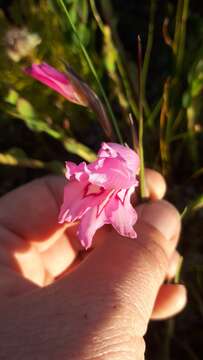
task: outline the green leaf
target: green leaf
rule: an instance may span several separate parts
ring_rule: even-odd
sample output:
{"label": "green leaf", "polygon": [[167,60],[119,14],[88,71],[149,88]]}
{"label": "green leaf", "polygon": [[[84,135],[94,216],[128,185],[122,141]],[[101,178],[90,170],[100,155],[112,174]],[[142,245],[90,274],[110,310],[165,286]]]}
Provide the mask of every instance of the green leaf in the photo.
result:
{"label": "green leaf", "polygon": [[96,158],[96,154],[86,146],[76,141],[75,139],[71,138],[66,138],[63,143],[65,148],[70,152],[75,154],[79,156],[85,160],[89,162],[91,162],[95,160]]}
{"label": "green leaf", "polygon": [[198,210],[202,208],[203,208],[203,194],[200,195],[194,200],[189,204],[189,210],[193,212]]}
{"label": "green leaf", "polygon": [[182,100],[182,104],[184,108],[188,108],[191,104],[191,96],[189,92],[185,92],[183,95]]}
{"label": "green leaf", "polygon": [[196,80],[195,78],[195,82],[194,80],[192,84],[191,91],[192,97],[198,96],[202,90],[203,88],[203,78],[197,78]]}
{"label": "green leaf", "polygon": [[26,124],[32,131],[41,132],[45,132],[52,137],[56,139],[60,139],[61,138],[61,134],[57,131],[53,129],[50,128],[50,127],[45,121],[41,120],[33,107],[27,100],[23,98],[19,98],[17,101],[16,106],[16,110],[18,111],[10,111],[9,113],[15,117],[17,117],[23,120]]}
{"label": "green leaf", "polygon": [[5,98],[5,101],[10,104],[12,105],[16,105],[16,103],[19,97],[19,95],[15,90],[11,89],[10,89],[8,94]]}
{"label": "green leaf", "polygon": [[23,118],[35,118],[36,116],[35,110],[29,102],[23,98],[19,98],[16,104],[16,106],[17,110],[20,116],[21,114]]}
{"label": "green leaf", "polygon": [[57,161],[44,162],[40,160],[31,158],[29,158],[25,152],[20,148],[12,148],[8,151],[3,153],[0,153],[0,164],[3,165],[12,166],[23,167],[39,169],[46,169],[56,174],[60,174],[64,173],[64,166],[61,162]]}

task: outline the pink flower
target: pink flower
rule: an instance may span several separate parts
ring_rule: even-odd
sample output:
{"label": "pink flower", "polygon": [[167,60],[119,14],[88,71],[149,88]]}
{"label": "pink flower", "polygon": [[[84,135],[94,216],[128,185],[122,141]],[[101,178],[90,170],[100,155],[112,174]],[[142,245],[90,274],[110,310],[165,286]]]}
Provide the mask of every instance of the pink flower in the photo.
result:
{"label": "pink flower", "polygon": [[70,80],[65,74],[57,70],[46,63],[43,63],[39,64],[34,64],[30,67],[26,68],[25,71],[26,73],[40,82],[46,85],[54,90],[59,93],[71,102],[82,105],[86,106],[87,104],[85,100],[78,90]]}
{"label": "pink flower", "polygon": [[133,227],[137,219],[137,215],[135,210],[131,204],[131,196],[138,184],[137,176],[139,169],[139,157],[134,151],[124,146],[113,143],[103,143],[99,151],[97,160],[88,165],[84,161],[78,165],[71,162],[66,162],[66,177],[69,181],[65,187],[64,192],[64,200],[60,211],[59,218],[59,223],[80,221],[78,229],[78,236],[82,244],[86,249],[91,246],[93,237],[96,231],[105,224],[110,224],[123,236],[134,238],[136,237],[136,233]]}
{"label": "pink flower", "polygon": [[94,91],[79,77],[69,65],[65,64],[66,72],[64,73],[60,72],[46,63],[40,64],[33,64],[32,66],[25,69],[24,72],[37,80],[42,83],[51,88],[63,96],[71,102],[90,108],[95,113],[100,124],[108,138],[112,138],[112,128],[105,109],[101,101]]}

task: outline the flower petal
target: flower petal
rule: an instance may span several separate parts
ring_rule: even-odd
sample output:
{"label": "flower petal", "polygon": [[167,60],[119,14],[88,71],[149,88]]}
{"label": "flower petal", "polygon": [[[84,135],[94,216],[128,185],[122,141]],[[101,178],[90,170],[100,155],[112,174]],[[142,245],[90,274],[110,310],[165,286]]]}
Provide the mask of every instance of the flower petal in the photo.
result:
{"label": "flower petal", "polygon": [[46,85],[54,90],[59,93],[71,102],[86,106],[86,102],[84,105],[84,101],[80,96],[75,87],[64,73],[58,71],[49,65],[45,63],[41,63],[43,64],[34,64],[30,67],[25,69],[26,73],[42,83]]}
{"label": "flower petal", "polygon": [[82,180],[88,180],[89,176],[88,175],[89,171],[87,166],[85,162],[82,162],[78,165],[75,164],[75,163],[68,161],[66,163],[66,177],[69,181],[70,180],[72,176],[75,179],[79,181]]}
{"label": "flower petal", "polygon": [[65,186],[64,191],[64,198],[63,203],[60,210],[59,217],[59,223],[64,223],[65,221],[69,222],[71,221],[75,221],[81,217],[84,212],[89,209],[84,208],[84,206],[81,210],[81,202],[83,198],[84,192],[85,187],[87,186],[87,182],[79,182],[74,180],[72,181],[71,181]]}
{"label": "flower petal", "polygon": [[129,171],[124,160],[118,157],[114,158],[106,158],[102,159],[103,161],[102,166],[97,165],[101,159],[97,160],[89,165],[88,164],[89,176],[89,181],[94,184],[104,187],[106,189],[115,189],[117,190],[122,189],[126,189],[132,186],[135,186],[139,183],[136,179],[136,173]]}
{"label": "flower petal", "polygon": [[114,228],[118,232],[123,236],[126,236],[132,238],[138,237],[133,227],[137,220],[137,214],[135,210],[132,206],[130,201],[132,193],[134,192],[134,188],[133,187],[128,190],[126,190],[124,201],[121,201],[119,197],[117,196],[113,197],[109,202],[105,208],[105,211],[108,223],[111,223]]}
{"label": "flower petal", "polygon": [[64,73],[61,72],[57,70],[48,64],[44,62],[40,64],[33,64],[32,66],[33,70],[37,70],[36,71],[39,75],[46,76],[50,78],[52,78],[60,82],[65,84],[67,83],[67,79]]}
{"label": "flower petal", "polygon": [[126,166],[133,174],[137,174],[139,170],[139,157],[136,153],[136,152],[126,146],[114,143],[102,143],[102,145],[98,155],[100,158],[105,157],[112,157],[114,158],[119,156],[125,161],[126,165]]}
{"label": "flower petal", "polygon": [[80,219],[89,209],[96,206],[99,212],[101,212],[106,202],[112,194],[113,191],[108,191],[95,185],[90,184],[86,181],[80,181],[72,180],[65,186],[64,191],[64,200],[60,211],[59,218],[59,223],[75,221]]}
{"label": "flower petal", "polygon": [[131,203],[131,196],[138,184],[136,177],[139,169],[139,159],[137,154],[131,150],[118,144],[104,143],[99,153],[98,159],[92,163],[88,165],[84,162],[77,165],[71,162],[66,162],[66,177],[69,181],[64,192],[64,199],[59,218],[60,223],[80,220],[80,224],[78,228],[78,235],[82,244],[86,249],[91,246],[93,237],[97,229],[101,227],[105,224],[110,224],[123,236],[134,238],[137,236],[133,227],[137,219],[137,214]]}
{"label": "flower petal", "polygon": [[94,207],[88,211],[82,218],[79,225],[77,233],[82,245],[87,249],[91,247],[92,243],[93,237],[97,229],[101,228],[104,224],[108,223],[104,211],[102,211],[98,217],[97,212],[97,207]]}

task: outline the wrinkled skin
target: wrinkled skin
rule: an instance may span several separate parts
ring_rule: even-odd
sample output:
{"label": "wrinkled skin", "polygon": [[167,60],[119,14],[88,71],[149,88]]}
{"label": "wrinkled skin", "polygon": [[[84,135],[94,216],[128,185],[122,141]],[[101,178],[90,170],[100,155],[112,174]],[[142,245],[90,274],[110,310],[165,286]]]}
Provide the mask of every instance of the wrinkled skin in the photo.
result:
{"label": "wrinkled skin", "polygon": [[144,359],[145,344],[143,340],[150,318],[161,319],[174,315],[182,309],[186,302],[186,291],[182,285],[163,284],[164,279],[174,277],[179,257],[176,248],[180,231],[180,217],[176,209],[166,201],[161,200],[165,192],[165,182],[158,173],[149,170],[145,173],[149,196],[154,200],[136,207],[138,221],[136,225],[137,239],[123,238],[108,225],[97,232],[94,241],[94,249],[80,257],[81,247],[75,235],[77,225],[62,226],[57,223],[57,219],[62,197],[64,180],[57,177],[48,177],[34,181],[0,198],[0,265],[1,269],[0,292],[0,339],[0,358],[8,360],[16,359],[25,360],[59,360],[127,360]]}

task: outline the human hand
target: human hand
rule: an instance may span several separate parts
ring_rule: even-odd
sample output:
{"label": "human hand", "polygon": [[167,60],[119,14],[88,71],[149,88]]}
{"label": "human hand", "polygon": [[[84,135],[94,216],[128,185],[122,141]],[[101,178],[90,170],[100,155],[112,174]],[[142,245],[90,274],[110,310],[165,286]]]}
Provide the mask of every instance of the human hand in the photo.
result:
{"label": "human hand", "polygon": [[[82,360],[93,359],[97,360],[144,359],[144,336],[150,318],[164,318],[175,314],[184,307],[186,300],[186,291],[182,285],[162,284],[165,278],[174,276],[179,254],[175,251],[180,231],[180,216],[173,206],[161,199],[165,191],[164,178],[150,169],[146,173],[147,188],[154,201],[137,206],[139,220],[135,227],[139,237],[133,240],[119,236],[111,227],[107,226],[98,231],[94,243],[94,249],[85,256],[84,260],[80,263],[81,248],[75,234],[76,225],[62,226],[57,223],[57,219],[63,191],[64,180],[57,177],[47,177],[30,183],[6,195],[0,199],[0,318],[1,322],[0,333],[1,338],[0,351],[0,359],[24,359]],[[59,277],[65,270],[67,275]]]}

